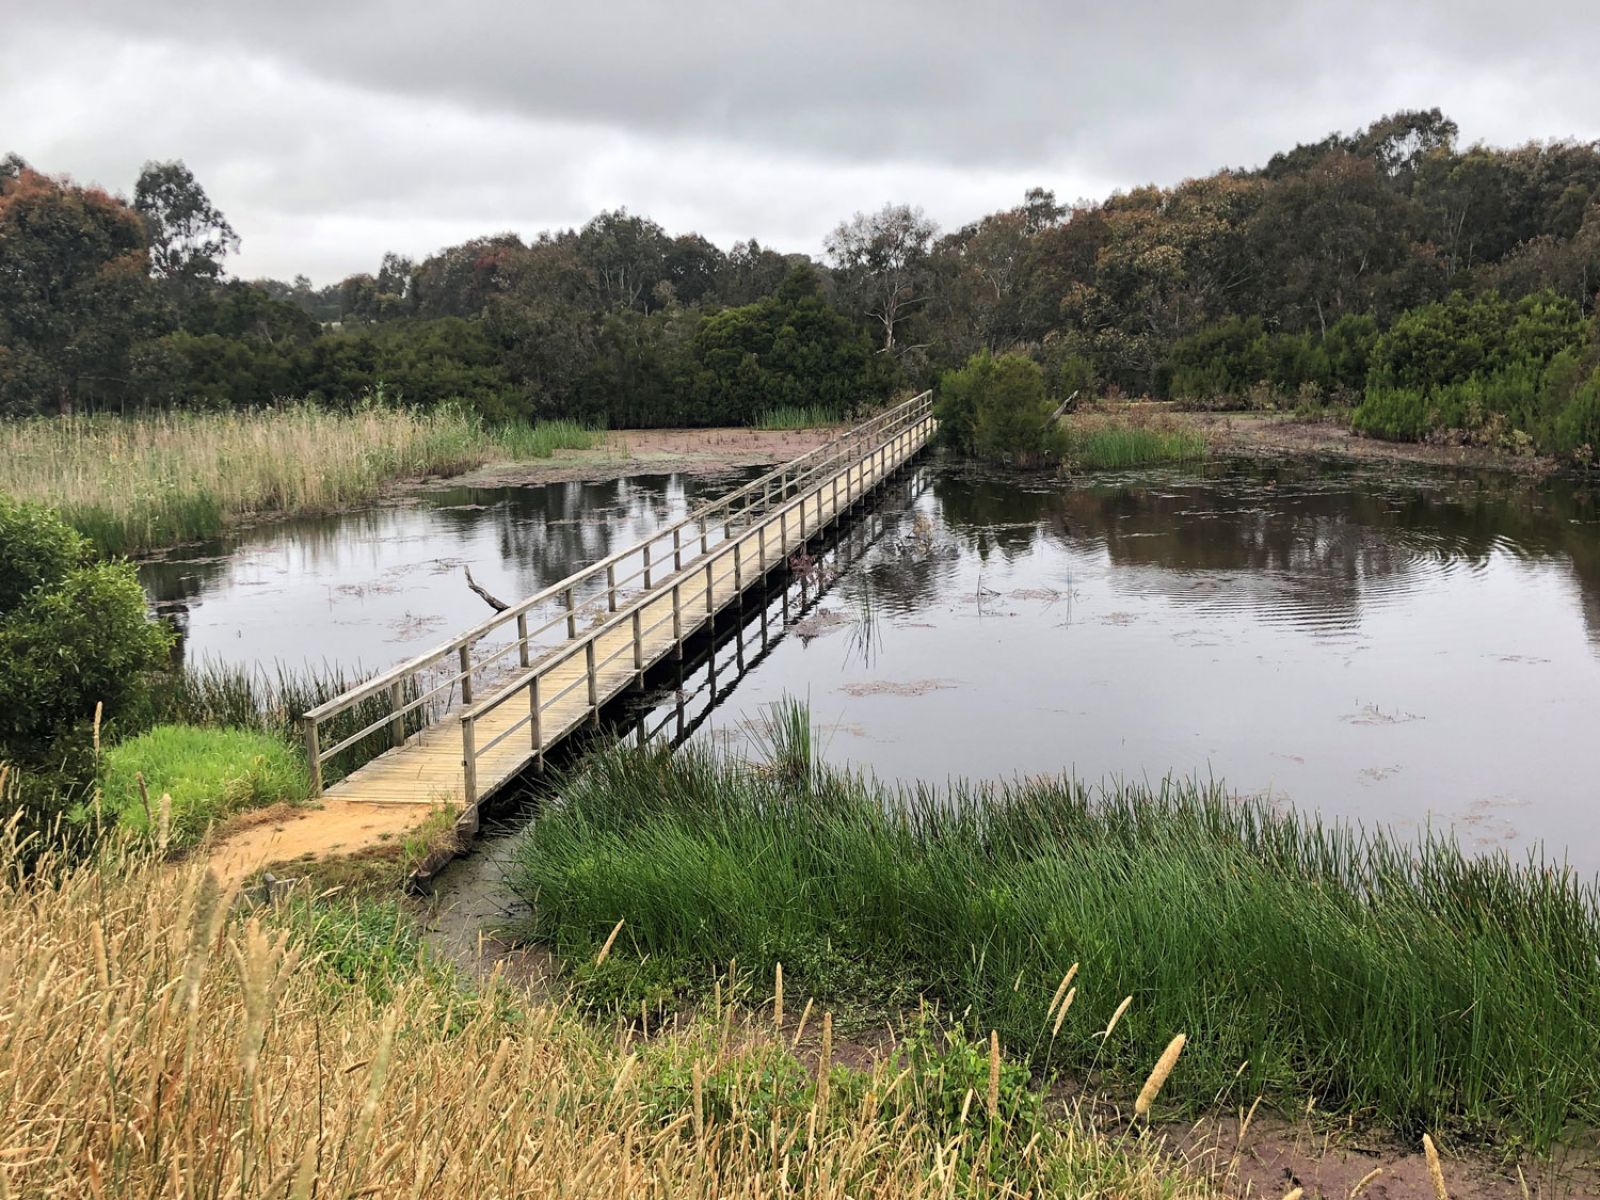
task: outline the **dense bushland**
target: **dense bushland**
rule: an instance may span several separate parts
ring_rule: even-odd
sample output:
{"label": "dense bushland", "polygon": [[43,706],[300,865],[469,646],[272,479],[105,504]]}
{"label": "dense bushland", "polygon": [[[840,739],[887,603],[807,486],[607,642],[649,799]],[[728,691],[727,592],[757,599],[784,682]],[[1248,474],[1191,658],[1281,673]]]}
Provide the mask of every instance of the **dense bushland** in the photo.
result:
{"label": "dense bushland", "polygon": [[[935,998],[1045,1066],[1109,1070],[1134,1081],[1177,1029],[1190,1035],[1174,1093],[1196,1106],[1263,1093],[1292,1111],[1314,1097],[1319,1109],[1404,1130],[1455,1125],[1547,1146],[1572,1124],[1594,1126],[1600,1089],[1600,896],[1560,866],[1465,856],[1452,842],[1357,831],[1183,782],[1090,789],[1066,780],[896,791],[815,764],[793,718],[777,722],[777,750],[769,763],[727,762],[697,751],[618,749],[592,757],[520,840],[509,882],[532,905],[529,933],[550,943],[591,997],[627,1008],[677,992],[731,958],[760,975],[782,967],[803,993],[882,1010]],[[1077,1001],[1056,1029],[1040,1019],[1070,965],[1079,964]],[[1117,1038],[1092,1039],[1124,997],[1132,997]],[[602,970],[591,959],[620,920],[622,933]]]}
{"label": "dense bushland", "polygon": [[[0,166],[0,411],[16,414],[171,406],[250,406],[292,395],[342,405],[379,387],[422,406],[454,398],[500,420],[559,417],[614,426],[750,421],[781,405],[851,409],[902,383],[924,388],[980,351],[1027,354],[1048,367],[1049,390],[1088,387],[1214,403],[1360,398],[1374,341],[1404,313],[1458,296],[1550,294],[1590,314],[1600,282],[1600,144],[1550,141],[1506,149],[1459,144],[1456,124],[1436,109],[1393,113],[1358,131],[1295,147],[1254,170],[1229,169],[1168,188],[1148,186],[1068,207],[1036,188],[1016,206],[943,233],[916,208],[898,203],[839,223],[818,262],[744,241],[726,250],[625,211],[602,212],[578,229],[477,238],[416,261],[389,253],[375,270],[332,283],[227,280],[223,265],[239,238],[182,163],[149,164],[128,201],[35,172],[13,156]],[[1580,446],[1581,405],[1550,444]],[[803,298],[787,283],[796,272],[810,281]]]}

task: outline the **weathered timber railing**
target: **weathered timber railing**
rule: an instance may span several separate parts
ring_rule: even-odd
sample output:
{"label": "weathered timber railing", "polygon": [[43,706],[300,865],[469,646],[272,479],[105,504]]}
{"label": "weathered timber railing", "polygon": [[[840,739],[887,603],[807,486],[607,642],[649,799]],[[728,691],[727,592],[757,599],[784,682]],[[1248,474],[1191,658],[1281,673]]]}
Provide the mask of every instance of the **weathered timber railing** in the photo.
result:
{"label": "weathered timber railing", "polygon": [[[446,642],[355,687],[307,712],[302,720],[313,792],[322,795],[325,764],[387,726],[392,746],[404,745],[406,717],[415,710],[426,716],[446,710],[459,696],[462,737],[462,784],[468,806],[477,800],[476,766],[483,756],[518,730],[532,725],[527,759],[541,762],[548,741],[541,718],[577,687],[585,687],[585,709],[596,717],[601,705],[619,690],[608,668],[631,650],[628,678],[643,679],[647,643],[671,620],[675,646],[717,611],[719,584],[743,590],[883,478],[890,453],[916,437],[918,449],[931,429],[931,395],[925,392],[872,418],[819,447],[701,507],[628,548],[618,551],[506,608]],[[388,712],[330,746],[320,744],[323,726],[366,700],[388,694]],[[529,694],[529,714],[479,747],[474,738],[483,717],[524,692]],[[583,670],[550,695],[541,695],[541,679],[583,654]],[[625,627],[632,633],[620,648],[599,649],[599,643]],[[702,603],[704,612],[685,613],[685,591]],[[766,544],[771,523],[777,522],[778,545]]]}

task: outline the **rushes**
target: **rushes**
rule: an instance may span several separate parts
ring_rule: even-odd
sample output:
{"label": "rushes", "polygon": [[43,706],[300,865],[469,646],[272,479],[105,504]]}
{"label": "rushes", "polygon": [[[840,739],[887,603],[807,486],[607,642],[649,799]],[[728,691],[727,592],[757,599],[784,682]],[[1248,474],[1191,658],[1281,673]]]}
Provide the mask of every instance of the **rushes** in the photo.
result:
{"label": "rushes", "polygon": [[763,430],[802,430],[839,424],[843,418],[837,410],[821,405],[782,405],[767,410],[758,416],[754,427]]}
{"label": "rushes", "polygon": [[[986,787],[888,789],[830,768],[759,770],[692,749],[674,754],[618,748],[594,754],[515,847],[508,882],[534,905],[530,930],[568,963],[587,963],[620,914],[627,912],[631,969],[653,983],[678,978],[680,992],[732,957],[763,978],[782,961],[786,992],[904,1012],[924,996],[998,1034],[1003,1044],[1064,1070],[1103,1072],[1135,1093],[1176,1029],[1187,1032],[1183,1069],[1162,1091],[1182,1107],[1262,1094],[1293,1111],[1315,1094],[1319,1107],[1404,1127],[1470,1124],[1548,1147],[1567,1126],[1600,1123],[1600,910],[1595,887],[1556,865],[1466,856],[1449,840],[1353,831],[1186,781],[1097,789],[1050,778]],[[1070,1001],[1091,982],[1095,999],[1125,1005],[1107,1021],[1099,1007]],[[1083,969],[1065,981],[1057,963],[1079,961]]]}
{"label": "rushes", "polygon": [[1083,416],[1067,423],[1068,460],[1073,466],[1088,470],[1123,470],[1156,464],[1197,462],[1206,458],[1210,449],[1206,436],[1200,430],[1165,420],[1158,420],[1129,413],[1121,418]]}
{"label": "rushes", "polygon": [[493,430],[474,414],[450,406],[422,411],[373,404],[343,413],[298,403],[274,409],[223,414],[169,413],[132,418],[106,416],[41,418],[0,423],[0,492],[53,505],[104,553],[132,553],[218,535],[230,521],[250,515],[328,511],[373,498],[394,480],[415,476],[457,473],[496,459],[547,456],[559,447],[592,445],[600,435],[565,422]]}

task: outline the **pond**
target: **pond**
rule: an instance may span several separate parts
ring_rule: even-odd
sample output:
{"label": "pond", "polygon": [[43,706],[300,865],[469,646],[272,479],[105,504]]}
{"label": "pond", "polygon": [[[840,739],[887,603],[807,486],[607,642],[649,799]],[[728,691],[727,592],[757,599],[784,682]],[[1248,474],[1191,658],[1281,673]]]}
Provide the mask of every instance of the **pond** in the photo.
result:
{"label": "pond", "polygon": [[[1311,811],[1411,831],[1451,827],[1468,848],[1522,852],[1540,843],[1586,872],[1600,871],[1600,821],[1588,758],[1600,694],[1600,515],[1590,494],[1573,484],[1367,466],[1227,460],[1204,468],[1060,480],[1019,477],[936,459],[918,466],[863,525],[854,551],[828,561],[785,627],[777,608],[764,651],[737,649],[746,669],[717,681],[714,706],[683,727],[698,741],[742,747],[756,740],[765,707],[785,694],[808,698],[825,757],[904,781],[1071,771],[1088,780],[1200,773]],[[426,647],[486,612],[459,577],[463,561],[489,590],[520,596],[637,537],[731,483],[658,477],[498,492],[436,491],[402,506],[264,527],[204,553],[173,556],[144,568],[153,596],[187,603],[188,654],[383,666]],[[666,723],[693,681],[655,695]]]}

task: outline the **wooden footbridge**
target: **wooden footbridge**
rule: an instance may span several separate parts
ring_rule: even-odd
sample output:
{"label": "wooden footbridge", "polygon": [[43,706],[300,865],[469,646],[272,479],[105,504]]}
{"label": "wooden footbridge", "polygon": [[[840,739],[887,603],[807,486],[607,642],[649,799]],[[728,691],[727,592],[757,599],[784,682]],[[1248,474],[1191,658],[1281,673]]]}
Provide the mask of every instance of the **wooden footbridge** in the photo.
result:
{"label": "wooden footbridge", "polygon": [[[682,657],[685,642],[793,558],[924,449],[934,430],[929,393],[922,393],[699,509],[668,527],[529,596],[437,647],[314,708],[302,720],[314,795],[354,802],[453,805],[468,827],[476,828],[478,804],[531,766],[541,768],[551,747],[587,723],[597,723],[606,702],[643,683],[648,670],[670,656]],[[389,748],[325,786],[343,756],[372,749],[374,738],[385,739]]]}

